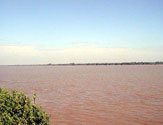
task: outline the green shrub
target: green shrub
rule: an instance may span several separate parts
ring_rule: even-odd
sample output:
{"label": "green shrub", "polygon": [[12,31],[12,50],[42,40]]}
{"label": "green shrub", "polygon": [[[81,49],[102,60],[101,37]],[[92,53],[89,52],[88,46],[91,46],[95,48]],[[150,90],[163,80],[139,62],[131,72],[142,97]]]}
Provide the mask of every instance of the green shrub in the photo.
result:
{"label": "green shrub", "polygon": [[[10,94],[7,90],[0,88],[0,125],[49,125],[49,118],[46,113],[42,111],[41,107],[37,106],[34,101],[34,104],[31,104],[31,102],[29,98],[25,96],[26,95],[20,92],[14,91],[13,90]],[[35,97],[36,97],[35,93],[34,96]]]}

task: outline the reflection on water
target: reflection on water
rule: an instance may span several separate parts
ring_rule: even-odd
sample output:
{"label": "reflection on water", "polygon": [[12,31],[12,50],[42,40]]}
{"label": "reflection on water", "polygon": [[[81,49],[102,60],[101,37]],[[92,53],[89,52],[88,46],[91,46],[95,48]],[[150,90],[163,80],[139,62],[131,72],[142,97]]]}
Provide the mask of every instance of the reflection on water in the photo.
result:
{"label": "reflection on water", "polygon": [[124,125],[128,125],[135,124],[133,125],[145,124],[143,125],[163,124],[163,65],[144,65],[140,66],[0,66],[0,86],[9,89],[14,89],[25,92],[30,98],[34,89],[37,94],[37,103],[42,106],[45,111],[49,114],[51,120],[51,124],[58,124],[81,125],[106,125],[110,124],[117,125],[121,124]]}

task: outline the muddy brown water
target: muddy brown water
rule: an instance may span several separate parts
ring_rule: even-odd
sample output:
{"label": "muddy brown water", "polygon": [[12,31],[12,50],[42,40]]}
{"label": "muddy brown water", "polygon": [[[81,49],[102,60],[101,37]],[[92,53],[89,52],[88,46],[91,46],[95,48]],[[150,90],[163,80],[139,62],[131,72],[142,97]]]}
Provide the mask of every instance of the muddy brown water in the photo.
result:
{"label": "muddy brown water", "polygon": [[163,65],[145,65],[129,66],[124,66],[0,66],[0,87],[6,88],[10,90],[14,89],[25,92],[30,98],[35,90],[37,94],[37,103],[42,106],[44,110],[50,117],[50,123],[53,125],[57,124],[58,125],[159,125],[163,124]]}

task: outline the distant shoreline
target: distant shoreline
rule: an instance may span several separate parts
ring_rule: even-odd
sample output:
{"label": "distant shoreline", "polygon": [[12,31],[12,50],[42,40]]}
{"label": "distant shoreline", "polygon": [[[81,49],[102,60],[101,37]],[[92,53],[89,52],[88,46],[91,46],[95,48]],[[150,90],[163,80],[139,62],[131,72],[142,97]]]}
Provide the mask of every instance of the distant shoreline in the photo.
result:
{"label": "distant shoreline", "polygon": [[129,62],[115,63],[72,63],[58,64],[51,64],[53,63],[45,64],[30,64],[28,65],[29,64],[25,65],[0,65],[1,66],[92,66],[90,65],[94,66],[107,65],[159,65],[163,64],[163,62],[161,61],[159,62]]}

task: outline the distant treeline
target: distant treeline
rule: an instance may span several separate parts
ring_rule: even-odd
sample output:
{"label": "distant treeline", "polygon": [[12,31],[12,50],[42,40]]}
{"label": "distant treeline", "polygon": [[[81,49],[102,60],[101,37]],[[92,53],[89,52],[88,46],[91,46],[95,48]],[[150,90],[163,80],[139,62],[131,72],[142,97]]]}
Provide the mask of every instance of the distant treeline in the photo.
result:
{"label": "distant treeline", "polygon": [[52,64],[50,63],[46,65],[73,65],[71,66],[76,65],[152,65],[163,64],[163,62],[161,61],[159,62],[129,62],[115,63],[73,63],[59,64]]}
{"label": "distant treeline", "polygon": [[96,66],[101,65],[156,65],[163,64],[163,62],[161,61],[157,61],[159,62],[128,62],[114,63],[72,63],[58,64],[51,64],[53,63],[45,64],[37,64],[23,65],[7,65],[10,66],[71,66],[86,65],[98,65]]}

